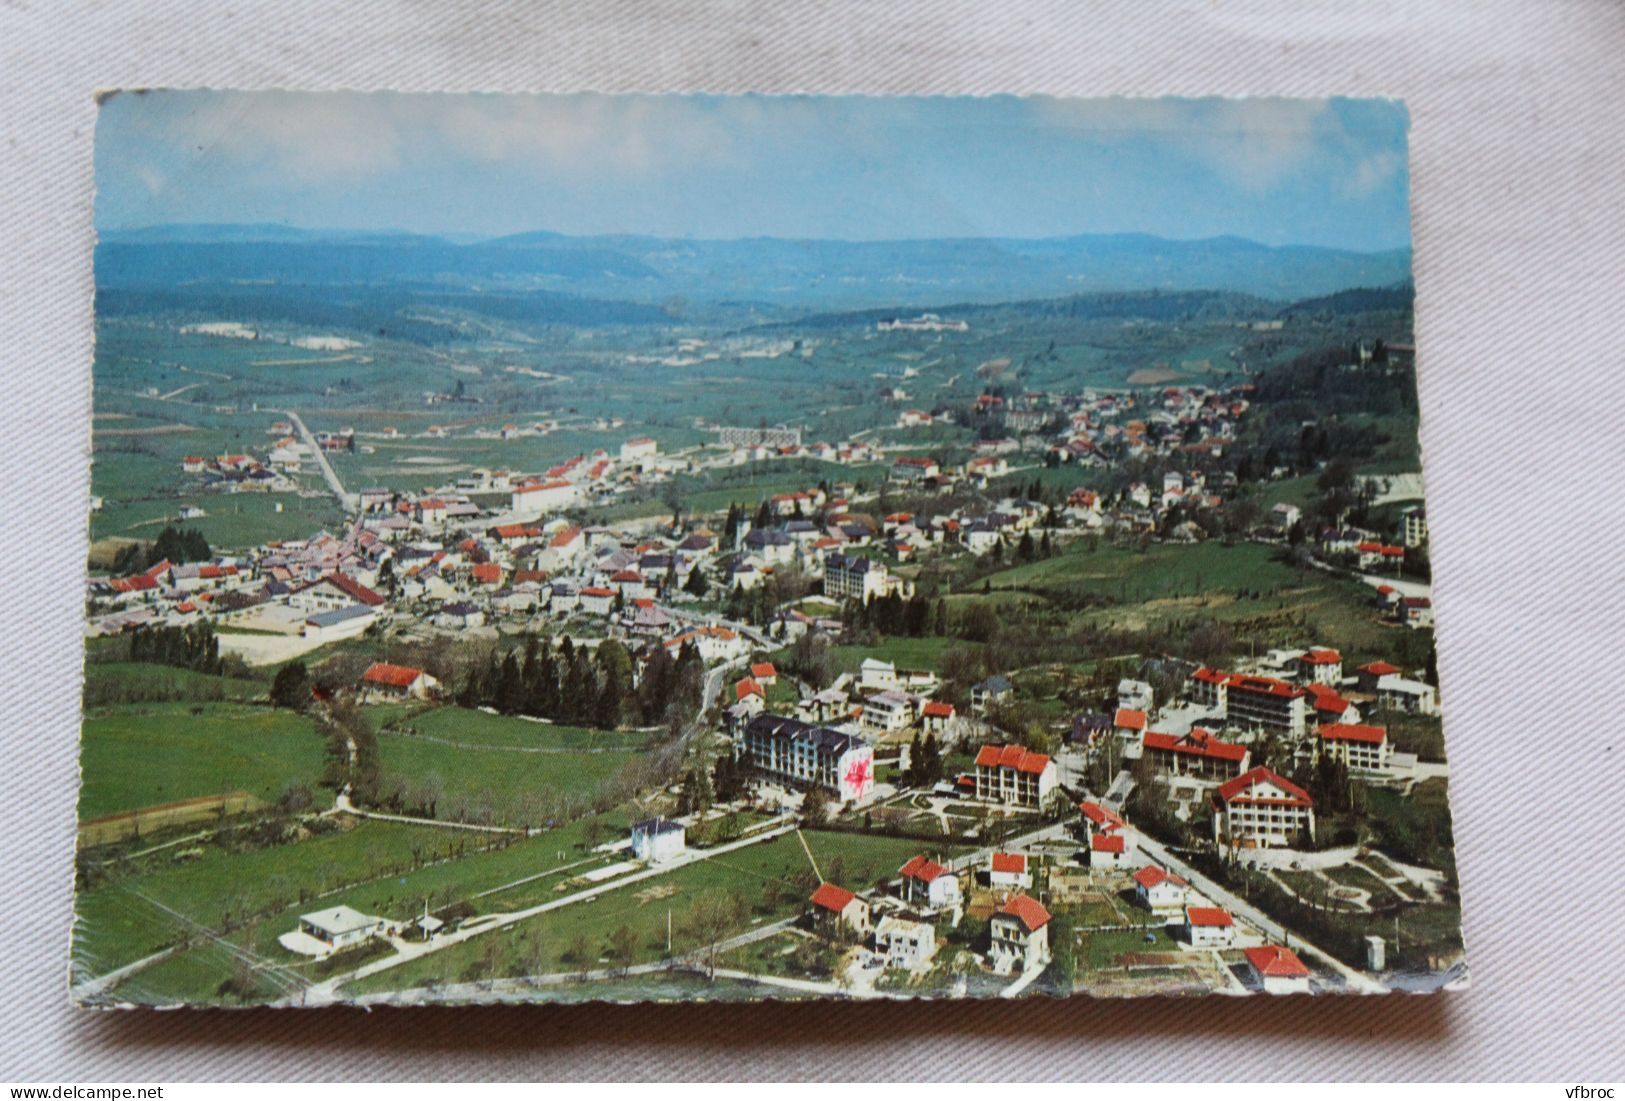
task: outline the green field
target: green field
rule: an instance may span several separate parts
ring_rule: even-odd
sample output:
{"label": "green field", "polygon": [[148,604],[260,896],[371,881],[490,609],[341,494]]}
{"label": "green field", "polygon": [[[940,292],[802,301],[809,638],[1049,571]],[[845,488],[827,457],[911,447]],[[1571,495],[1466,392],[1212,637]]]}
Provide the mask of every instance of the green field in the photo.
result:
{"label": "green field", "polygon": [[833,671],[856,673],[864,660],[871,657],[892,662],[900,669],[922,669],[941,672],[947,652],[954,649],[979,650],[980,644],[955,639],[930,636],[918,638],[896,636],[884,638],[872,646],[836,646],[831,648],[830,657]]}
{"label": "green field", "polygon": [[488,844],[490,839],[462,831],[378,822],[360,822],[351,829],[337,830],[292,843],[235,851],[215,844],[204,845],[201,857],[188,863],[176,863],[174,851],[166,850],[149,857],[146,869],[76,895],[75,958],[91,972],[100,973],[142,957],[174,941],[185,922],[162,910],[164,906],[209,929],[221,930],[240,921],[255,920],[264,909],[316,910],[315,897],[350,883],[401,874],[418,859],[445,854],[448,844]]}
{"label": "green field", "polygon": [[634,755],[625,749],[534,751],[516,747],[496,746],[469,748],[477,743],[454,744],[386,731],[378,734],[383,778],[380,790],[388,794],[400,779],[409,788],[432,776],[439,779],[441,792],[435,816],[444,819],[511,825],[540,825],[542,798],[550,792],[592,793],[613,778]]}
{"label": "green field", "polygon": [[82,728],[80,819],[88,819],[142,807],[239,790],[273,802],[290,783],[316,784],[321,774],[326,746],[309,719],[296,713],[231,703],[130,703],[87,711]]}
{"label": "green field", "polygon": [[[635,934],[637,963],[663,959],[669,909],[675,950],[681,953],[701,946],[687,931],[689,913],[698,900],[736,894],[744,896],[746,915],[728,935],[805,910],[805,900],[789,880],[809,869],[806,856],[795,836],[785,836],[686,867],[626,889],[603,892],[596,901],[577,903],[369,977],[346,989],[352,994],[374,993],[438,982],[529,973],[533,964],[528,952],[533,938],[540,938],[541,951],[535,962],[545,971],[568,970],[581,963],[570,950],[579,937],[585,941],[592,967],[607,961],[609,934],[623,924]],[[826,876],[839,857],[843,882],[855,890],[895,876],[898,867],[922,849],[919,841],[867,835],[809,832],[803,834]]]}
{"label": "green field", "polygon": [[1081,934],[1086,940],[1086,952],[1079,956],[1079,970],[1099,971],[1118,967],[1120,958],[1126,954],[1145,953],[1178,952],[1178,947],[1163,926],[1148,926],[1143,930],[1094,932]]}
{"label": "green field", "polygon": [[610,731],[533,721],[521,717],[499,715],[480,710],[449,706],[431,707],[401,709],[394,715],[380,716],[381,707],[370,711],[381,728],[451,741],[467,746],[493,749],[632,750],[644,747],[649,735],[633,731]]}

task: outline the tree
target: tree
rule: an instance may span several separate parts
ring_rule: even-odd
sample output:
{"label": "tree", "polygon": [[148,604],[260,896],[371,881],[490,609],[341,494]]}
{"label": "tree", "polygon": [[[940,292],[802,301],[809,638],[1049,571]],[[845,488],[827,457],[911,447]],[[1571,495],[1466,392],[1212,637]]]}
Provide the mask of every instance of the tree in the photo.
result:
{"label": "tree", "polygon": [[709,588],[709,583],[704,571],[696,565],[690,569],[688,577],[683,590],[696,598],[704,598]]}
{"label": "tree", "polygon": [[803,798],[800,808],[801,817],[810,825],[820,825],[827,819],[830,798],[821,785],[815,783],[809,787]]}
{"label": "tree", "polygon": [[637,935],[628,925],[622,923],[609,935],[610,957],[619,965],[620,972],[624,975],[635,961],[637,949]]}
{"label": "tree", "polygon": [[312,697],[310,679],[306,665],[301,661],[293,661],[281,668],[274,678],[270,692],[270,698],[273,706],[302,711],[310,704]]}

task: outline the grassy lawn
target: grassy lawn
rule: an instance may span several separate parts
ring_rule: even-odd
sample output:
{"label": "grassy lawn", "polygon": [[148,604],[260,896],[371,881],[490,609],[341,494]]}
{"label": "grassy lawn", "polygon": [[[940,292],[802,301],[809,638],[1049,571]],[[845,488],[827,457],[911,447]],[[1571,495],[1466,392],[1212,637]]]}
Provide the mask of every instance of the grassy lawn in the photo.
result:
{"label": "grassy lawn", "polygon": [[1375,906],[1382,906],[1395,901],[1400,901],[1400,897],[1370,871],[1357,865],[1351,864],[1328,869],[1326,874],[1341,885],[1369,892],[1369,902]]}
{"label": "grassy lawn", "polygon": [[290,782],[314,785],[320,777],[326,747],[309,719],[296,713],[229,703],[158,703],[97,708],[88,712],[82,726],[80,819],[87,819],[146,806],[239,790],[273,802]]}
{"label": "grassy lawn", "polygon": [[[97,973],[147,955],[173,940],[178,920],[164,913],[160,903],[207,927],[218,930],[229,917],[254,913],[269,907],[318,908],[312,897],[345,884],[410,869],[414,859],[446,854],[449,844],[485,844],[487,839],[471,833],[391,823],[361,822],[352,829],[335,831],[288,844],[236,852],[214,845],[205,846],[201,857],[189,863],[173,863],[173,858],[155,854],[150,869],[77,894],[74,955]],[[293,928],[291,922],[274,933]]]}
{"label": "grassy lawn", "polygon": [[[571,950],[579,938],[584,941],[591,967],[606,962],[610,934],[623,924],[635,934],[637,963],[664,958],[668,910],[676,952],[701,946],[688,927],[691,910],[700,899],[741,895],[745,914],[730,936],[754,925],[799,913],[805,906],[798,890],[789,888],[792,878],[808,869],[807,858],[795,836],[785,836],[699,863],[621,890],[605,891],[594,901],[574,904],[370,977],[349,989],[350,994],[401,989],[433,982],[528,973],[537,965],[548,971],[568,970],[581,964]],[[894,876],[897,868],[922,848],[916,840],[825,832],[807,832],[804,836],[826,877],[838,866],[842,882],[855,890]],[[540,938],[540,956],[533,960],[528,953],[534,938]]]}
{"label": "grassy lawn", "polygon": [[900,669],[924,669],[941,672],[946,654],[953,649],[977,650],[981,644],[950,638],[930,636],[920,638],[888,637],[873,646],[836,646],[830,649],[832,668],[837,672],[850,672],[856,674],[864,659],[872,657],[892,662]]}
{"label": "grassy lawn", "polygon": [[448,706],[415,707],[404,705],[381,705],[370,710],[378,727],[493,749],[549,748],[566,750],[589,749],[638,749],[647,742],[647,735],[638,732],[608,731],[533,721],[524,718],[494,714],[480,710]]}
{"label": "grassy lawn", "polygon": [[1023,590],[1054,598],[1101,597],[1124,604],[1217,594],[1232,594],[1238,590],[1272,592],[1302,584],[1300,574],[1289,565],[1274,560],[1276,549],[1246,542],[1229,546],[1210,541],[1191,545],[1153,544],[1142,553],[1139,549],[1102,545],[1091,552],[1086,545],[1076,545],[1054,557],[996,572],[985,579],[992,590]]}
{"label": "grassy lawn", "polygon": [[498,746],[467,748],[478,743],[450,744],[392,732],[381,732],[378,737],[383,771],[382,791],[391,791],[399,777],[411,788],[432,775],[439,778],[442,793],[434,816],[444,818],[489,821],[494,824],[533,825],[531,809],[536,793],[554,789],[595,791],[613,777],[634,755],[626,750],[569,750],[533,752],[518,747]]}
{"label": "grassy lawn", "polygon": [[1081,934],[1084,949],[1078,955],[1079,970],[1098,971],[1118,967],[1121,956],[1132,953],[1178,952],[1178,948],[1163,926],[1149,926],[1142,931],[1107,931]]}

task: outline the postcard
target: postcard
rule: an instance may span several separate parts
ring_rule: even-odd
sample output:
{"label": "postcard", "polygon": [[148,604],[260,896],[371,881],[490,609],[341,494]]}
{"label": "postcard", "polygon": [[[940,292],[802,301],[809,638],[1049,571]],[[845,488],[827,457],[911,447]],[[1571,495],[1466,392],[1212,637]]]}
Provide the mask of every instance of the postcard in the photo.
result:
{"label": "postcard", "polygon": [[1405,106],[1389,100],[450,95],[153,90],[104,95],[96,135],[93,462],[71,1000],[86,1006],[1323,994],[1437,990],[1465,986],[1419,440]]}

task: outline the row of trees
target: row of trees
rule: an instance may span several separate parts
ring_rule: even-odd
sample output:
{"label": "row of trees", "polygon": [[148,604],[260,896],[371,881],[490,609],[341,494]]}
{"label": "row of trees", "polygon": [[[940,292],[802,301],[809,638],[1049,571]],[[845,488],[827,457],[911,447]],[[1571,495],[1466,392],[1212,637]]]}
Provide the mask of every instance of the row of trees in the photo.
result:
{"label": "row of trees", "polygon": [[456,699],[464,707],[491,707],[502,713],[536,716],[566,723],[610,729],[623,725],[685,724],[698,709],[705,665],[695,645],[686,642],[675,658],[665,646],[654,647],[634,688],[633,658],[619,640],[603,639],[591,650],[565,637],[560,642],[531,635],[521,648],[510,649],[487,665],[470,671]]}
{"label": "row of trees", "polygon": [[128,660],[173,666],[211,675],[221,675],[224,669],[215,633],[207,620],[184,627],[142,627],[128,634]]}
{"label": "row of trees", "polygon": [[173,564],[207,561],[212,558],[212,548],[197,529],[166,526],[152,543],[135,542],[123,545],[115,555],[112,565],[112,574],[120,576],[143,572],[155,565],[166,560]]}

